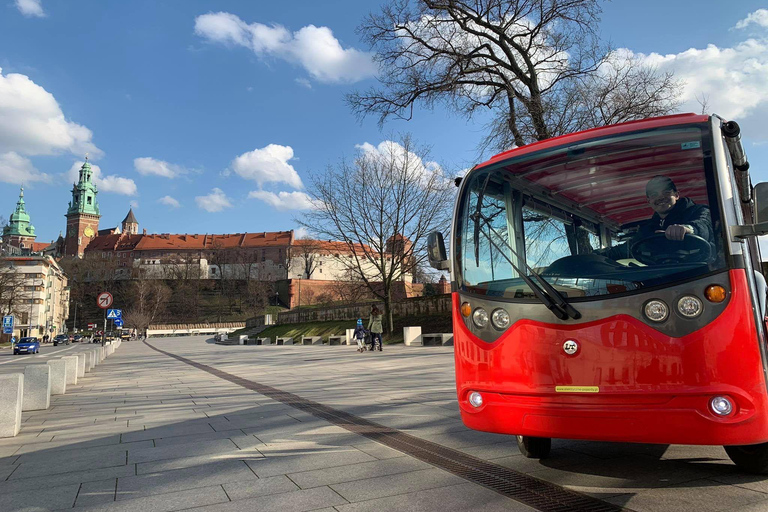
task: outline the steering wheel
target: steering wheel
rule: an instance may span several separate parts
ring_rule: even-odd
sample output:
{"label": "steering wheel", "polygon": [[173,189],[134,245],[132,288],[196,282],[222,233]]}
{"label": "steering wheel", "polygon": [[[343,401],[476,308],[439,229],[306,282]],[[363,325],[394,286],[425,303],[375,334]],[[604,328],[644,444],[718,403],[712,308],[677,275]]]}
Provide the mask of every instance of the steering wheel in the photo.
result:
{"label": "steering wheel", "polygon": [[664,233],[657,233],[642,238],[632,244],[630,250],[633,258],[642,263],[648,265],[675,263],[703,263],[709,260],[712,252],[710,243],[702,237],[686,233],[682,241],[671,240],[667,239]]}

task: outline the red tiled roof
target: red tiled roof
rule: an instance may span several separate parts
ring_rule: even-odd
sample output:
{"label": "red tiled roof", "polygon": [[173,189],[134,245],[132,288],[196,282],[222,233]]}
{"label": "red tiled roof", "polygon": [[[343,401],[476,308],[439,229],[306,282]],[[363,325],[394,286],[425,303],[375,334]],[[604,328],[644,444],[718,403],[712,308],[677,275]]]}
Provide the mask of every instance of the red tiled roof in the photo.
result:
{"label": "red tiled roof", "polygon": [[[314,250],[320,252],[320,251],[328,253],[338,253],[342,252],[347,253],[352,252],[346,242],[336,241],[329,241],[305,239],[294,240],[294,246],[299,247],[309,247]],[[363,244],[355,244],[354,246],[362,255],[365,251],[374,252],[370,246]]]}
{"label": "red tiled roof", "polygon": [[135,235],[113,234],[98,236],[88,244],[86,251],[102,251],[195,250],[226,249],[235,248],[256,248],[288,246],[292,242],[293,236],[291,231],[282,231],[280,232],[246,233],[217,235],[199,234],[141,234]]}
{"label": "red tiled roof", "polygon": [[31,246],[31,250],[34,252],[40,252],[53,244],[46,242],[32,242]]}

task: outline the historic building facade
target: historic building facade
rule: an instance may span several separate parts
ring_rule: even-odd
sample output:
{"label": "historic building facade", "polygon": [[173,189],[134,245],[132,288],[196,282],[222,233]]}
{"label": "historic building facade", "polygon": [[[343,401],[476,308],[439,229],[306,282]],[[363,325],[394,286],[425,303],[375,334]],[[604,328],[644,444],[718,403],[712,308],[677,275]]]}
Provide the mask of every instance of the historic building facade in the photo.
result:
{"label": "historic building facade", "polygon": [[71,257],[82,257],[88,244],[98,235],[99,229],[100,212],[97,199],[98,191],[92,180],[92,170],[87,158],[80,169],[78,183],[74,184],[71,193],[71,198],[66,216],[66,229],[64,243],[63,255]]}
{"label": "historic building facade", "polygon": [[49,256],[9,256],[0,258],[0,315],[14,315],[14,333],[17,337],[30,336],[41,337],[46,334],[55,334],[64,331],[65,322],[69,315],[69,291],[67,277],[56,261]]}

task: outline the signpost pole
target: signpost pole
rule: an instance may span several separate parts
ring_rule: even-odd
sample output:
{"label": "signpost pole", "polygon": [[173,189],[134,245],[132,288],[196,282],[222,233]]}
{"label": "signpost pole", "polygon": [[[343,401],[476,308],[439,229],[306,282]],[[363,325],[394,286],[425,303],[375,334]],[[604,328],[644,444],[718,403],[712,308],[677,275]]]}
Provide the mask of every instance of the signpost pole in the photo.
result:
{"label": "signpost pole", "polygon": [[105,339],[107,327],[107,313],[105,309],[104,312],[104,327],[102,332],[102,336],[101,345],[104,346],[105,344]]}

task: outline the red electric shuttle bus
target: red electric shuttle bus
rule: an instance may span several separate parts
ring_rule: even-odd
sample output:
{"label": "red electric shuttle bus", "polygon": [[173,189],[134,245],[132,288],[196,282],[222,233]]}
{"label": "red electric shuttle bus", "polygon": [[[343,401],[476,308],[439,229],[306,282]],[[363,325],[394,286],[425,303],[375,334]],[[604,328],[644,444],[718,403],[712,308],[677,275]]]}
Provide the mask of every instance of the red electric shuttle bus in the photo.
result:
{"label": "red electric shuttle bus", "polygon": [[754,472],[768,472],[768,341],[766,337],[766,281],[763,276],[757,236],[768,231],[768,182],[752,187],[738,125],[715,116],[687,114],[636,121],[567,135],[506,151],[477,166],[460,181],[452,228],[450,260],[439,232],[429,236],[429,257],[433,267],[452,270],[453,318],[457,390],[463,422],[472,429],[515,435],[523,455],[539,458],[548,456],[552,438],[649,443],[722,445],[738,467]]}

